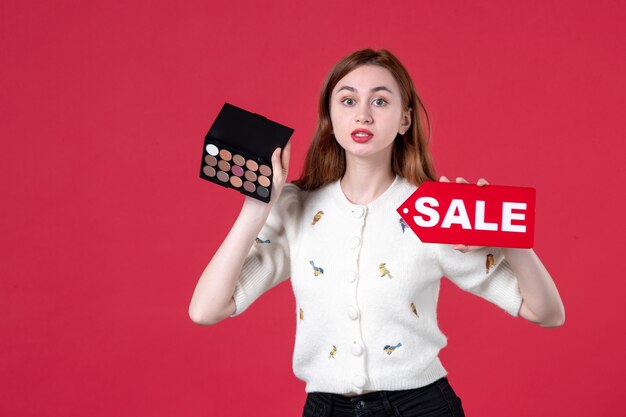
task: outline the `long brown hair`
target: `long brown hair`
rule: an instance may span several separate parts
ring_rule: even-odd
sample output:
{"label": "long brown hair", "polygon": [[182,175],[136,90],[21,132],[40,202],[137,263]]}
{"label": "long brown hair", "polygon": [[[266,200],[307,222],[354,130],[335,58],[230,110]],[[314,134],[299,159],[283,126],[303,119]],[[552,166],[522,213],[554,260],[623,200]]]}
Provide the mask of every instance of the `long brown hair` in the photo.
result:
{"label": "long brown hair", "polygon": [[[402,135],[398,134],[393,143],[391,162],[393,173],[403,177],[416,186],[427,180],[436,180],[436,174],[428,146],[431,130],[428,114],[415,89],[409,73],[396,57],[387,50],[362,49],[356,51],[340,60],[330,71],[324,82],[320,96],[318,108],[318,120],[315,134],[306,156],[303,172],[293,183],[305,190],[314,190],[328,183],[336,181],[344,175],[346,167],[345,150],[340,146],[332,133],[332,126],[330,116],[330,97],[335,86],[343,77],[356,68],[365,65],[376,65],[388,69],[400,86],[403,110],[412,109],[410,128]],[[428,130],[428,137],[426,137],[421,119],[421,111],[424,114]]]}

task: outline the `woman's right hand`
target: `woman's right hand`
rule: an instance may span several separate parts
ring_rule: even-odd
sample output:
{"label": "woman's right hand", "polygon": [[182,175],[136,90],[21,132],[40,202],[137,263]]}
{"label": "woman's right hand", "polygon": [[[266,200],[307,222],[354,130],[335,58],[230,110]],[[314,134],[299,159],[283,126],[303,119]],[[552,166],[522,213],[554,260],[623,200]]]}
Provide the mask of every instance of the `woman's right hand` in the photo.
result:
{"label": "woman's right hand", "polygon": [[290,151],[291,143],[289,142],[284,149],[279,148],[275,149],[271,159],[272,164],[273,178],[271,196],[271,200],[269,204],[263,202],[252,197],[246,196],[245,198],[243,210],[249,210],[257,212],[264,210],[270,209],[273,204],[277,201],[281,193],[287,179],[290,156]]}

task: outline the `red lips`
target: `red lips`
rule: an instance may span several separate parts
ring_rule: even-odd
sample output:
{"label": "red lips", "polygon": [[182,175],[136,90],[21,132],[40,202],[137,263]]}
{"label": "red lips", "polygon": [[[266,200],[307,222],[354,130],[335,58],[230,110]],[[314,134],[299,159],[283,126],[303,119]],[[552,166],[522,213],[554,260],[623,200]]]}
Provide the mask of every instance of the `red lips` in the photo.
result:
{"label": "red lips", "polygon": [[364,143],[372,139],[374,135],[373,134],[372,132],[366,129],[355,129],[351,134],[352,139],[356,142],[359,143]]}

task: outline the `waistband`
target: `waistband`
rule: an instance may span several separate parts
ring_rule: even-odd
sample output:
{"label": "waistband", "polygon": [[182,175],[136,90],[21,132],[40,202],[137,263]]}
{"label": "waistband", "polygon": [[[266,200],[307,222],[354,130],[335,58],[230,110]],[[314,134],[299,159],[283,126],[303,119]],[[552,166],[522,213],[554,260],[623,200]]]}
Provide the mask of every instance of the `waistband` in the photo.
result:
{"label": "waistband", "polygon": [[356,409],[367,408],[373,411],[380,409],[384,409],[393,414],[391,404],[400,405],[417,393],[429,390],[437,386],[449,384],[447,377],[443,377],[438,380],[425,386],[406,390],[382,391],[376,391],[352,397],[332,393],[316,392],[308,393],[307,397],[316,404],[325,406],[336,410],[349,412]]}

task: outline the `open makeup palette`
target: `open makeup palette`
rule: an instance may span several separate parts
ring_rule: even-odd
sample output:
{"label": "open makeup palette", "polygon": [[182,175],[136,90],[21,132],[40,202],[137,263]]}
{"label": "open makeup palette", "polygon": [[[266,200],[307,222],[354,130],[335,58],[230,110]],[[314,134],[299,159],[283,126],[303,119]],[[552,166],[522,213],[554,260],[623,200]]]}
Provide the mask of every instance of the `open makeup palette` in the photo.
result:
{"label": "open makeup palette", "polygon": [[270,120],[262,116],[225,103],[205,138],[200,173],[201,178],[229,188],[235,189],[242,193],[267,203],[270,199],[273,174],[272,170],[271,157],[276,148],[284,148],[294,130]]}

